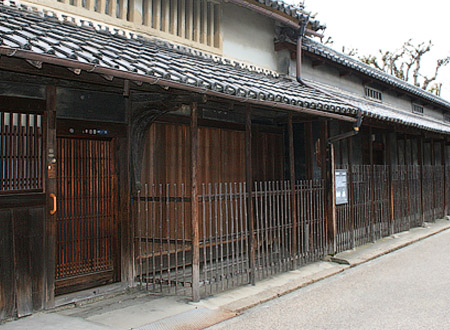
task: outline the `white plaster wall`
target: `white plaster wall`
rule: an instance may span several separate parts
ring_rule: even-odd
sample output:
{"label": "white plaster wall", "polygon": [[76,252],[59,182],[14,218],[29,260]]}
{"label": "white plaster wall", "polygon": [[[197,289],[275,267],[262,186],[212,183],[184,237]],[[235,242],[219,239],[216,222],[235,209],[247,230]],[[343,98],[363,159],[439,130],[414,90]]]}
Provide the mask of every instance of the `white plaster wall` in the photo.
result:
{"label": "white plaster wall", "polygon": [[223,54],[225,57],[253,64],[268,69],[278,71],[278,55],[274,50],[275,25],[274,21],[267,17],[260,15],[245,8],[235,5],[227,3],[223,3],[223,11],[221,23],[221,28],[223,39]]}
{"label": "white plaster wall", "polygon": [[[302,73],[305,78],[332,85],[347,91],[364,96],[364,88],[362,80],[358,76],[350,75],[341,77],[337,69],[329,65],[325,64],[313,67],[311,58],[304,58],[302,69]],[[383,103],[408,113],[412,113],[412,100],[406,95],[399,96],[392,92],[387,90],[383,91]],[[429,108],[431,107],[424,106],[424,116],[427,116],[439,121],[443,121],[443,115],[442,110]],[[295,66],[295,61],[292,61],[291,66],[291,71],[292,73]]]}

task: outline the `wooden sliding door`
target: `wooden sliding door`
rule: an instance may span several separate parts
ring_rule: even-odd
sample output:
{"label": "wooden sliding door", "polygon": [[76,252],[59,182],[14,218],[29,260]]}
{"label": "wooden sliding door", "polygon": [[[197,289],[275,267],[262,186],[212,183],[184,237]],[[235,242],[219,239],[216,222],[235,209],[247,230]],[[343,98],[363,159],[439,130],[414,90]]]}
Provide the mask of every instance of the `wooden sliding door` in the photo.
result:
{"label": "wooden sliding door", "polygon": [[60,294],[111,282],[115,279],[117,253],[117,182],[115,172],[114,150],[112,139],[72,137],[57,137],[58,168],[57,177],[57,193],[58,199],[57,218],[56,267],[56,293]]}

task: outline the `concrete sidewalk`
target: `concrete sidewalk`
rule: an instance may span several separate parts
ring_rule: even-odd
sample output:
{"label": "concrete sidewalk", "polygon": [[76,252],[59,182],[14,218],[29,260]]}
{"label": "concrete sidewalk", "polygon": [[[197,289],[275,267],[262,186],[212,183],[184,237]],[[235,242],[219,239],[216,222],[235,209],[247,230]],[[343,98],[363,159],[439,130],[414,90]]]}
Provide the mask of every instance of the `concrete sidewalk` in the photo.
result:
{"label": "concrete sidewalk", "polygon": [[326,260],[314,263],[293,271],[287,272],[259,282],[254,286],[248,285],[218,294],[213,297],[204,299],[199,303],[193,303],[186,297],[167,297],[148,294],[133,290],[113,294],[106,289],[106,295],[83,302],[70,303],[70,299],[65,301],[69,304],[54,310],[40,313],[14,321],[8,322],[0,326],[0,330],[35,329],[81,329],[174,329],[178,328],[189,329],[202,329],[232,317],[247,309],[338,273],[433,235],[450,228],[450,222],[446,220],[438,220],[433,223],[427,223],[425,227],[414,228],[407,232],[403,232],[353,250],[340,253]]}

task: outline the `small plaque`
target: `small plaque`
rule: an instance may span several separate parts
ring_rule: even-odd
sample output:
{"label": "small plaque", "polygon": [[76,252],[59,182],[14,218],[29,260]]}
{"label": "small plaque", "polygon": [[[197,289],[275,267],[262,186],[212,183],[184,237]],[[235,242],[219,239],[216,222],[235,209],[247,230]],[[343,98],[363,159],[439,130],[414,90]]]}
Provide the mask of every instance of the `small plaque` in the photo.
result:
{"label": "small plaque", "polygon": [[51,179],[55,179],[56,177],[56,164],[52,163],[54,164],[49,164],[47,168],[48,168],[48,178]]}
{"label": "small plaque", "polygon": [[336,205],[340,205],[348,203],[348,199],[347,178],[347,170],[345,169],[336,169],[335,172],[335,199]]}

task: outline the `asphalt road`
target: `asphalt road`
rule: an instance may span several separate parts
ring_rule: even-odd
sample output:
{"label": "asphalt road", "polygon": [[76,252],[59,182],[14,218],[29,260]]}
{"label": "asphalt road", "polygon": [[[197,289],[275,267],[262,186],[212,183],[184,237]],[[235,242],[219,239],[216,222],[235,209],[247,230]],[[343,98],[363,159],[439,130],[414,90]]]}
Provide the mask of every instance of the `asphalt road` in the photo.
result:
{"label": "asphalt road", "polygon": [[334,276],[301,289],[290,294],[248,310],[239,316],[215,326],[209,329],[450,329],[450,230],[449,230]]}

